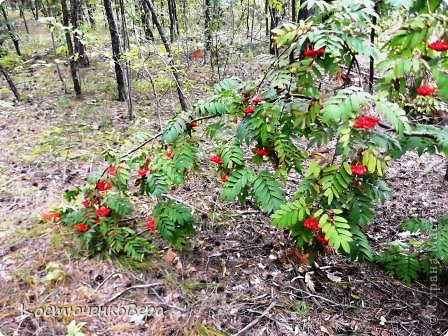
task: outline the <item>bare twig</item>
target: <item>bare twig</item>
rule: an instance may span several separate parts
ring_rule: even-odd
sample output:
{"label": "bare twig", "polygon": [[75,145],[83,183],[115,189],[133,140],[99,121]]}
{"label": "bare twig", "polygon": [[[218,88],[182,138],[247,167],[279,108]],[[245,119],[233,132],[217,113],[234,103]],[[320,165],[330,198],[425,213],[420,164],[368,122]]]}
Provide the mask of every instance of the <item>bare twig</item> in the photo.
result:
{"label": "bare twig", "polygon": [[242,329],[235,334],[234,335],[234,336],[238,336],[242,335],[256,324],[264,317],[268,314],[271,309],[276,305],[276,302],[274,300],[266,309],[261,315],[247,325]]}
{"label": "bare twig", "polygon": [[164,284],[163,281],[158,281],[160,282],[157,282],[150,284],[137,285],[129,287],[124,290],[123,291],[118,293],[110,299],[103,303],[105,304],[102,305],[106,305],[114,301],[125,293],[133,289],[146,288],[150,288],[156,286],[162,285]]}
{"label": "bare twig", "polygon": [[111,277],[117,274],[120,274],[120,272],[113,272],[115,273],[111,273],[105,280],[104,278],[104,281],[100,283],[96,289],[95,288],[94,293],[98,291]]}

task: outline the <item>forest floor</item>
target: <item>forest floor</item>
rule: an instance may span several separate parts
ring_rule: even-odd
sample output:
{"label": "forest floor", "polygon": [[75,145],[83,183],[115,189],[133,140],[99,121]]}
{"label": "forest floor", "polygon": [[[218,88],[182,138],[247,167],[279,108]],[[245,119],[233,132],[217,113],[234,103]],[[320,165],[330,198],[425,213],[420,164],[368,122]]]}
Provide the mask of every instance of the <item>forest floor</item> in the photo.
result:
{"label": "forest floor", "polygon": [[[123,257],[103,255],[87,258],[73,233],[61,225],[40,221],[40,215],[61,204],[64,190],[80,185],[89,171],[105,167],[99,154],[104,145],[115,146],[139,129],[159,131],[158,109],[165,123],[177,111],[175,89],[166,73],[155,74],[159,96],[158,105],[148,86],[139,85],[134,95],[135,121],[127,121],[127,105],[114,100],[114,74],[105,55],[111,54],[105,43],[106,32],[99,33],[87,50],[92,67],[81,70],[84,93],[81,99],[63,93],[53,63],[49,36],[44,25],[33,22],[33,36],[23,40],[24,64],[12,75],[25,99],[13,107],[0,109],[0,335],[65,335],[69,321],[86,322],[82,330],[89,335],[232,335],[251,324],[248,335],[444,335],[448,329],[447,274],[435,282],[439,290],[431,290],[429,282],[406,285],[389,276],[379,266],[354,263],[331,252],[319,261],[320,269],[303,264],[291,250],[282,234],[269,225],[269,218],[249,209],[217,201],[221,181],[207,170],[207,158],[202,158],[204,170],[195,175],[187,186],[173,189],[171,195],[191,208],[201,223],[198,235],[191,239],[191,247],[183,251],[171,250],[160,240],[161,252],[147,257],[142,263],[130,262]],[[367,236],[377,252],[385,241],[403,239],[395,227],[404,219],[419,217],[436,218],[448,212],[448,182],[444,181],[445,161],[440,155],[418,157],[409,153],[390,167],[387,180],[394,194],[384,205],[379,205]],[[156,307],[158,314],[132,314],[121,316],[80,312],[75,316],[41,316],[43,306],[98,307],[106,304],[112,307]],[[204,97],[210,84],[210,69],[194,63],[186,72],[185,82],[191,101]],[[261,67],[247,56],[244,66],[235,64],[229,70],[236,75],[258,74]],[[0,99],[12,101],[11,94],[2,89]],[[68,65],[62,63],[64,78],[69,79]],[[205,131],[199,126],[196,131],[200,134]]]}

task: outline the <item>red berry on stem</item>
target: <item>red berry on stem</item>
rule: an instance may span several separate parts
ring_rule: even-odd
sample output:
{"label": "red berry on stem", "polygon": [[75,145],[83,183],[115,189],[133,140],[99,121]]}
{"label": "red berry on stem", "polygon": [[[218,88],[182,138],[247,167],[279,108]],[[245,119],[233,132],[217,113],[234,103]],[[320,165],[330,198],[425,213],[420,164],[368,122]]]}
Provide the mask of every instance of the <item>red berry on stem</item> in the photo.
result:
{"label": "red berry on stem", "polygon": [[110,176],[115,176],[115,167],[113,166],[109,167],[107,170],[107,174],[112,175]]}
{"label": "red berry on stem", "polygon": [[427,85],[424,85],[416,89],[417,94],[423,96],[428,96],[432,95],[435,91],[435,88],[433,88]]}
{"label": "red berry on stem", "polygon": [[322,234],[321,234],[316,237],[317,241],[318,242],[323,245],[328,245],[328,240],[326,240],[324,235]]}
{"label": "red berry on stem", "polygon": [[446,41],[440,40],[442,41],[438,41],[428,44],[428,48],[433,49],[433,50],[441,52],[448,51],[448,42]]}
{"label": "red berry on stem", "polygon": [[112,185],[110,184],[105,180],[102,180],[97,183],[97,189],[100,191],[105,191],[112,188]]}
{"label": "red berry on stem", "polygon": [[307,218],[304,222],[304,226],[306,229],[319,231],[320,229],[318,225],[318,221],[314,218]]}
{"label": "red berry on stem", "polygon": [[356,129],[363,129],[368,130],[373,127],[379,124],[379,119],[373,118],[369,116],[360,116],[356,121],[353,127]]}
{"label": "red berry on stem", "polygon": [[256,149],[256,155],[263,156],[269,156],[269,151],[267,149],[263,148],[260,148]]}
{"label": "red berry on stem", "polygon": [[102,207],[96,210],[95,211],[95,215],[99,216],[100,217],[105,217],[109,215],[110,211],[111,210],[105,207]]}
{"label": "red berry on stem", "polygon": [[367,168],[365,166],[359,165],[350,165],[351,170],[354,175],[365,175],[366,171],[367,173]]}
{"label": "red berry on stem", "polygon": [[146,224],[146,227],[151,231],[156,231],[157,229],[155,225],[156,221],[156,218],[155,218],[151,216]]}
{"label": "red berry on stem", "polygon": [[254,113],[255,112],[255,108],[250,106],[251,107],[248,107],[244,110],[245,114],[249,115]]}
{"label": "red berry on stem", "polygon": [[138,171],[138,175],[142,177],[145,177],[149,171],[148,169],[141,169]]}
{"label": "red berry on stem", "polygon": [[261,103],[263,101],[261,97],[254,97],[251,102],[253,105],[257,105]]}
{"label": "red berry on stem", "polygon": [[210,161],[218,164],[219,165],[223,164],[222,163],[222,158],[219,156],[215,156],[217,155],[213,156],[210,159]]}
{"label": "red berry on stem", "polygon": [[84,233],[88,231],[89,229],[84,223],[80,223],[76,225],[75,229],[80,232]]}

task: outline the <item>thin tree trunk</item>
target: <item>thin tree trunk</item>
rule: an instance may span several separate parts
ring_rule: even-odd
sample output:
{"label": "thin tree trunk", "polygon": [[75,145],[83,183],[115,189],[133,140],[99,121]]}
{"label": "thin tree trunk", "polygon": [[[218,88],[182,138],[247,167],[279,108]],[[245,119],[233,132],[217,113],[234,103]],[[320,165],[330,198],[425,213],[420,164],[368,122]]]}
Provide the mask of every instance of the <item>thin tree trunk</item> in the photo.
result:
{"label": "thin tree trunk", "polygon": [[69,26],[69,15],[67,5],[67,0],[61,0],[62,13],[63,19],[63,24],[66,28],[65,31],[65,35],[69,57],[70,63],[70,69],[76,95],[80,96],[82,92],[78,75],[79,69],[78,64],[74,58],[74,50],[70,32],[68,28]]}
{"label": "thin tree trunk", "polygon": [[1,10],[2,14],[3,15],[6,22],[6,26],[10,35],[12,41],[15,47],[16,52],[18,56],[22,56],[21,53],[19,45],[19,37],[11,24],[10,24],[8,16],[6,10],[4,6],[0,5]]}
{"label": "thin tree trunk", "polygon": [[269,7],[268,0],[265,0],[265,13],[264,11],[265,17],[265,33],[266,37],[268,37],[270,36],[269,31],[269,23],[268,14],[269,10],[268,9]]}
{"label": "thin tree trunk", "polygon": [[32,0],[30,2],[31,11],[35,20],[39,20],[38,19],[36,12],[36,7],[35,2],[36,1]]}
{"label": "thin tree trunk", "polygon": [[252,44],[253,38],[254,27],[255,17],[255,13],[256,3],[254,0],[252,11],[252,16],[250,37],[250,41]]}
{"label": "thin tree trunk", "polygon": [[96,28],[96,25],[94,17],[95,9],[94,5],[87,3],[87,9],[89,21],[92,28]]}
{"label": "thin tree trunk", "polygon": [[171,68],[172,73],[176,82],[177,90],[178,95],[180,104],[183,111],[187,111],[188,109],[185,96],[184,96],[180,80],[180,77],[174,62],[170,46],[167,40],[160,22],[158,19],[156,11],[154,6],[151,0],[144,0],[152,14],[154,24],[155,24],[163,43],[169,58],[169,64]]}
{"label": "thin tree trunk", "polygon": [[246,35],[247,39],[249,37],[250,29],[249,23],[250,13],[250,0],[247,0],[246,7],[247,7],[246,24]]}
{"label": "thin tree trunk", "polygon": [[39,9],[41,5],[41,0],[36,0],[35,3],[35,12],[36,12],[35,16],[36,20],[39,20]]}
{"label": "thin tree trunk", "polygon": [[151,29],[150,16],[150,12],[146,5],[146,3],[142,0],[140,6],[141,19],[142,25],[144,29],[145,38],[152,41],[154,39],[154,35]]}
{"label": "thin tree trunk", "polygon": [[292,22],[296,22],[296,0],[291,0],[291,16]]}
{"label": "thin tree trunk", "polygon": [[[132,94],[131,77],[130,66],[129,61],[126,60],[121,63],[125,65],[125,76],[127,87],[127,98],[129,118],[131,121],[133,118],[133,111]],[[127,24],[126,19],[126,15],[123,0],[119,0],[120,11],[121,17],[121,25],[123,45],[123,53],[130,49],[129,38]]]}
{"label": "thin tree trunk", "polygon": [[[374,65],[375,67],[374,60],[374,59],[371,55],[370,60],[369,79],[369,90],[372,95],[373,92],[374,72]],[[371,28],[370,37],[370,41],[372,45],[372,47],[375,41],[375,36],[376,32],[374,27]],[[377,1],[374,8],[375,12],[378,13],[379,8],[379,2]],[[377,24],[377,17],[374,16],[372,20],[372,24],[375,25]]]}
{"label": "thin tree trunk", "polygon": [[205,40],[205,48],[204,59],[204,63],[206,63],[206,58],[207,53],[210,54],[210,65],[213,66],[211,51],[212,53],[212,41],[211,20],[211,4],[210,0],[205,0],[205,20],[204,24]]}
{"label": "thin tree trunk", "polygon": [[179,28],[179,22],[177,14],[177,9],[176,0],[172,0],[174,20],[176,32],[178,37],[180,35]]}
{"label": "thin tree trunk", "polygon": [[[78,33],[74,32],[73,36],[74,44],[74,52],[78,54],[77,62],[79,66],[84,68],[89,66],[89,60],[85,52],[84,44],[82,44]],[[79,0],[70,0],[71,6],[71,22],[73,30],[78,29],[79,23],[79,15],[80,11]]]}
{"label": "thin tree trunk", "polygon": [[118,32],[111,4],[111,0],[104,0],[104,6],[109,27],[111,38],[112,51],[113,55],[113,60],[115,65],[115,69],[118,91],[118,101],[125,101],[126,97],[126,93],[125,84],[124,74],[120,62],[121,53],[120,50],[120,44]]}
{"label": "thin tree trunk", "polygon": [[21,17],[22,17],[24,24],[27,34],[29,34],[29,30],[27,22],[23,8],[22,4],[19,3],[18,5],[19,7],[19,12]]}
{"label": "thin tree trunk", "polygon": [[0,71],[3,75],[9,86],[15,97],[19,102],[20,100],[20,95],[17,89],[17,88],[9,75],[4,67],[3,67],[0,62]]}
{"label": "thin tree trunk", "polygon": [[[275,9],[269,6],[270,18],[270,29],[271,31],[277,26],[277,22],[276,11]],[[270,45],[269,50],[270,54],[275,55],[277,55],[278,52],[272,34],[270,36]]]}
{"label": "thin tree trunk", "polygon": [[172,0],[168,0],[168,9],[170,28],[170,42],[172,43],[174,42],[175,34],[175,29],[174,16],[173,9]]}
{"label": "thin tree trunk", "polygon": [[57,61],[56,45],[53,31],[51,29],[51,38],[52,40],[53,54],[58,75],[58,76],[62,84],[62,87],[64,91],[64,93],[68,93],[67,90],[66,84],[61,72],[59,65]]}
{"label": "thin tree trunk", "polygon": [[[66,94],[68,93],[66,84],[61,72],[59,65],[57,61],[57,54],[56,49],[57,49],[53,30],[52,30],[50,26],[50,31],[51,35],[52,43],[53,54],[57,71],[58,75],[59,78],[62,84],[63,89]],[[52,15],[52,13],[50,5],[49,0],[46,0],[46,11],[48,16]],[[45,6],[42,7],[45,8]]]}

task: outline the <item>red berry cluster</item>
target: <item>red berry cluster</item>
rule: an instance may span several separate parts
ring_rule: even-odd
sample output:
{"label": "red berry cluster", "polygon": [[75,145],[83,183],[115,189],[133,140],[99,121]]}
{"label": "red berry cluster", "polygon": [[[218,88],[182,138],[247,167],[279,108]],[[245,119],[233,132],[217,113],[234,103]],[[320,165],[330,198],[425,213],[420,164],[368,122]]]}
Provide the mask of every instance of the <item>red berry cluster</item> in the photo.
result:
{"label": "red berry cluster", "polygon": [[226,182],[228,178],[229,177],[225,174],[222,174],[221,177],[222,182]]}
{"label": "red berry cluster", "polygon": [[84,233],[88,231],[89,229],[89,228],[86,224],[82,223],[78,223],[80,224],[77,224],[75,228],[76,228],[77,231]]}
{"label": "red berry cluster", "polygon": [[[310,217],[305,220],[303,226],[307,229],[317,231],[321,231],[321,229],[318,225],[318,223],[317,219],[313,218]],[[328,245],[328,240],[325,239],[325,235],[322,233],[321,233],[316,236],[316,238],[317,242],[323,245]]]}
{"label": "red berry cluster", "polygon": [[326,240],[324,235],[322,234],[320,234],[316,237],[317,241],[318,242],[323,245],[328,245],[328,240]]}
{"label": "red berry cluster", "polygon": [[171,159],[174,157],[174,153],[170,150],[169,150],[166,152],[166,156]]}
{"label": "red berry cluster", "polygon": [[263,148],[257,148],[256,151],[256,155],[261,156],[269,156],[269,151],[267,149]]}
{"label": "red berry cluster", "polygon": [[97,183],[97,189],[100,191],[104,191],[108,190],[112,188],[112,185],[110,184],[105,180],[102,180]]}
{"label": "red berry cluster", "polygon": [[193,121],[190,123],[190,126],[194,128],[195,126],[196,128],[198,124],[196,123],[198,122]]}
{"label": "red berry cluster", "polygon": [[210,161],[215,163],[219,165],[223,164],[222,163],[222,158],[219,156],[215,156],[217,155],[213,156],[210,159]]}
{"label": "red berry cluster", "polygon": [[367,168],[365,166],[359,165],[350,165],[351,170],[354,175],[365,175],[367,171]]}
{"label": "red berry cluster", "polygon": [[245,107],[244,113],[245,111],[245,114],[249,115],[254,113],[255,112],[255,108],[251,106],[250,106],[246,108]]}
{"label": "red berry cluster", "polygon": [[151,216],[146,224],[146,227],[151,231],[156,231],[157,229],[155,225],[156,221],[156,218],[155,218]]}
{"label": "red berry cluster", "polygon": [[428,48],[432,49],[436,51],[442,52],[444,51],[448,51],[448,42],[446,41],[440,40],[442,41],[438,41],[428,44]]}
{"label": "red berry cluster", "polygon": [[360,116],[356,121],[353,127],[356,129],[363,129],[368,130],[373,127],[377,125],[379,123],[379,119],[373,118],[369,116]]}
{"label": "red berry cluster", "polygon": [[246,115],[250,115],[254,113],[255,112],[255,108],[254,106],[259,104],[263,101],[261,97],[254,97],[251,101],[251,105],[245,108],[244,112]]}
{"label": "red berry cluster", "polygon": [[417,94],[423,96],[428,96],[432,95],[435,91],[435,89],[427,85],[424,85],[416,89]]}
{"label": "red berry cluster", "polygon": [[257,105],[261,103],[262,103],[263,99],[260,97],[255,97],[251,100],[251,104],[253,105]]}
{"label": "red berry cluster", "polygon": [[320,231],[321,230],[319,226],[318,225],[318,221],[316,219],[312,218],[307,218],[304,222],[304,227],[307,229],[311,230]]}
{"label": "red berry cluster", "polygon": [[313,50],[315,49],[309,49],[304,52],[304,56],[315,58],[316,57],[324,54],[326,50],[322,49]]}
{"label": "red berry cluster", "polygon": [[149,169],[145,168],[138,170],[138,175],[142,177],[145,177],[149,171]]}
{"label": "red berry cluster", "polygon": [[101,207],[96,210],[95,211],[95,215],[97,215],[99,217],[107,217],[109,215],[110,211],[111,210],[105,207]]}

